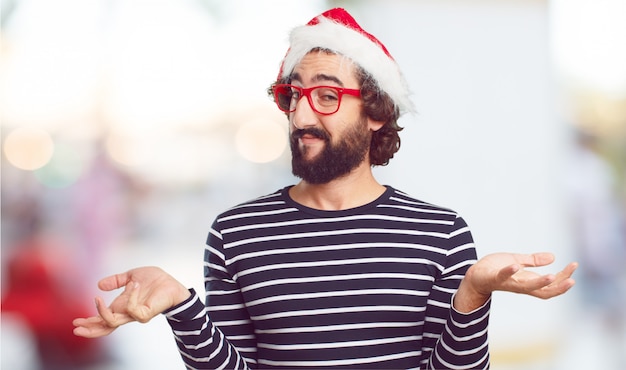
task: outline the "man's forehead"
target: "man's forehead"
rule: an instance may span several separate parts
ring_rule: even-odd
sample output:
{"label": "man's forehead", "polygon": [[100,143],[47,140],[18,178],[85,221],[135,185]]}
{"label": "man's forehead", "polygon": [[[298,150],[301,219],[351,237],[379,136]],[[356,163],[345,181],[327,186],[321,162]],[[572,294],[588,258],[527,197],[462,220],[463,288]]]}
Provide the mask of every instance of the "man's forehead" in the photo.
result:
{"label": "man's forehead", "polygon": [[314,51],[306,54],[295,67],[290,76],[290,81],[309,82],[332,82],[341,86],[355,79],[355,65],[350,59],[342,55],[338,54],[323,52],[318,52]]}

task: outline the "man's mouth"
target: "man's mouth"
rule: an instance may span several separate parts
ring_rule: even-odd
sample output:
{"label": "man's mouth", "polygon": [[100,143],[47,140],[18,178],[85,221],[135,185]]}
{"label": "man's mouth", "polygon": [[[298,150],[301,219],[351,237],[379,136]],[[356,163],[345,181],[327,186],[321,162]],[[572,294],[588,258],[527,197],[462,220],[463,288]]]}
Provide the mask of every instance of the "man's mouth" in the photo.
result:
{"label": "man's mouth", "polygon": [[320,139],[322,139],[318,137],[318,136],[310,134],[303,134],[305,135],[301,135],[300,138],[301,139],[305,140]]}
{"label": "man's mouth", "polygon": [[296,140],[302,139],[307,140],[317,139],[322,140],[328,140],[328,135],[323,130],[312,128],[306,129],[300,129],[292,133],[292,137]]}

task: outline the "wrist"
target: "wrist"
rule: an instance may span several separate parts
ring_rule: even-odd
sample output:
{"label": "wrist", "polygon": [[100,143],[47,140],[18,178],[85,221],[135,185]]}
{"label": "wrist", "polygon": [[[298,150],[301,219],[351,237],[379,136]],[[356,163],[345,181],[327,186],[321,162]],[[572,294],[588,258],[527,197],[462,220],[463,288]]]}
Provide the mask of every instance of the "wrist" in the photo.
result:
{"label": "wrist", "polygon": [[456,310],[462,313],[469,313],[481,307],[491,298],[491,292],[483,292],[474,287],[471,282],[472,268],[470,267],[460,284],[455,296],[454,294],[453,306]]}
{"label": "wrist", "polygon": [[179,285],[177,293],[174,299],[173,306],[176,306],[185,301],[191,296],[191,294],[189,290],[181,284],[182,285]]}

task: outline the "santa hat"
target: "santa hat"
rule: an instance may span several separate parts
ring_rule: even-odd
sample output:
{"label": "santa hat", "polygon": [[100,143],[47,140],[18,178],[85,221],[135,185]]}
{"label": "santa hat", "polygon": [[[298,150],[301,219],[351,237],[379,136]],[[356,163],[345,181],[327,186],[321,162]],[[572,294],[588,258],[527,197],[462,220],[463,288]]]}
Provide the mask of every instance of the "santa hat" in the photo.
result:
{"label": "santa hat", "polygon": [[307,53],[315,48],[324,48],[340,54],[349,58],[373,76],[380,88],[390,96],[401,112],[414,111],[413,104],[409,98],[410,92],[406,81],[397,64],[384,45],[376,38],[361,28],[355,20],[345,9],[335,8],[325,12],[309,21],[306,25],[297,27],[290,33],[290,46],[285,57],[282,62],[278,78],[280,79],[288,77],[294,68]]}

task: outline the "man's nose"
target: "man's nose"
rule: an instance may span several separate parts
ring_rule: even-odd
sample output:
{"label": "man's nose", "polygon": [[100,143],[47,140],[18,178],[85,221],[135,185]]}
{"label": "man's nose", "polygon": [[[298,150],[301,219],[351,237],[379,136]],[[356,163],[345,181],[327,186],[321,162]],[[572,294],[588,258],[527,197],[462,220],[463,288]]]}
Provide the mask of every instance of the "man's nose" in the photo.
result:
{"label": "man's nose", "polygon": [[296,103],[296,110],[292,114],[292,122],[296,128],[303,129],[303,128],[316,125],[318,122],[318,116],[311,105],[308,97],[304,96]]}

